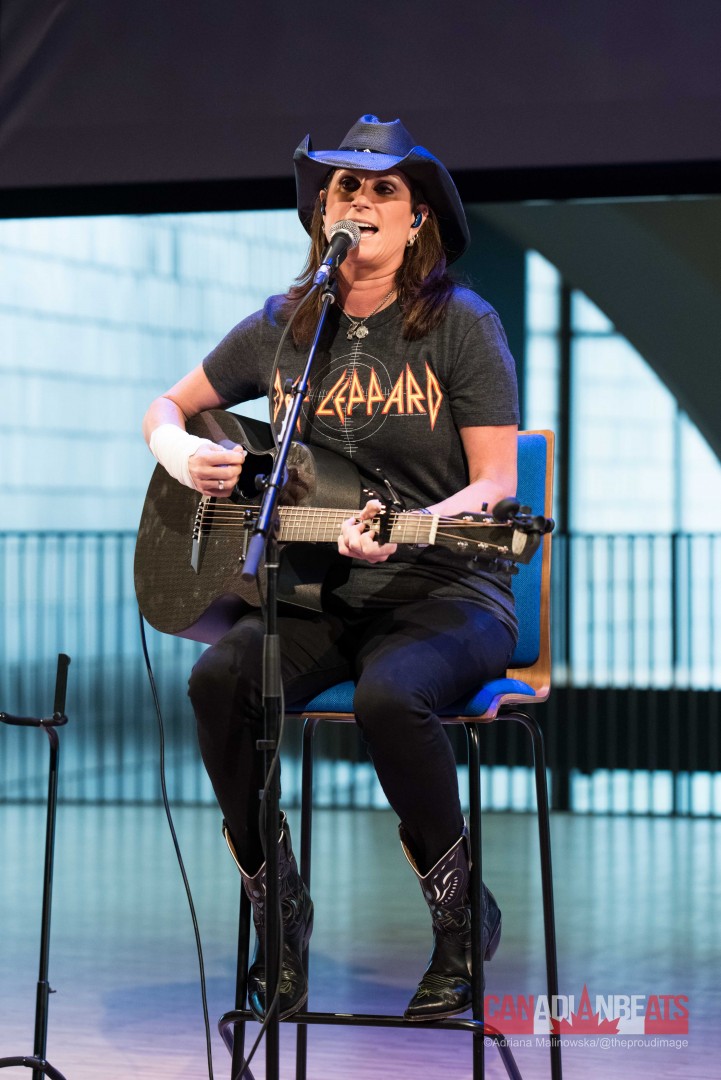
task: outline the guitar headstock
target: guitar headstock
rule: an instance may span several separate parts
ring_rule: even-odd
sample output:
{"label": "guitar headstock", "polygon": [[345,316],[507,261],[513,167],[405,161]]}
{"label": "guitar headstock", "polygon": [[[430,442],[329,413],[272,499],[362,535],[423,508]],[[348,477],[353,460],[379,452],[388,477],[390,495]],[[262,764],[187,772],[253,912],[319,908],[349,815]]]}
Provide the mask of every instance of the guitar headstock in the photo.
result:
{"label": "guitar headstock", "polygon": [[403,543],[410,543],[415,545],[432,544],[448,548],[460,555],[509,568],[515,563],[528,563],[540,545],[543,533],[539,522],[523,523],[524,527],[518,527],[513,520],[497,521],[493,514],[468,512],[452,517],[445,517],[437,515],[399,515],[396,519],[397,524],[393,530],[393,539]]}
{"label": "guitar headstock", "polygon": [[552,532],[556,525],[552,518],[547,518],[542,515],[533,515],[531,508],[527,506],[522,506],[517,499],[510,497],[501,500],[494,506],[492,516],[497,523],[506,523],[521,531],[529,534],[536,533],[542,536]]}

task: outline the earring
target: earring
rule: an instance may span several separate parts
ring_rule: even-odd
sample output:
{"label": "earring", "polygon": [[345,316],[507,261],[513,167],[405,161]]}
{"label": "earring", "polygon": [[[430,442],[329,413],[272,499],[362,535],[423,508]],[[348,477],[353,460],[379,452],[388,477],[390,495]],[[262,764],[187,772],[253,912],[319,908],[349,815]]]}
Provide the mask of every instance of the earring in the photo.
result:
{"label": "earring", "polygon": [[415,243],[417,239],[418,235],[418,233],[416,233],[409,238],[406,244],[406,247],[412,247]]}

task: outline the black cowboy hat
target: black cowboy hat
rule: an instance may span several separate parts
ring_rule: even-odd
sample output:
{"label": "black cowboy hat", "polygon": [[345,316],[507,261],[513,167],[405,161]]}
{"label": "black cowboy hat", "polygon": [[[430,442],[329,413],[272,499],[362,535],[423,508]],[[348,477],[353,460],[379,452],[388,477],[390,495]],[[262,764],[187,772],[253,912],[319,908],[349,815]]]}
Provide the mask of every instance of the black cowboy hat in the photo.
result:
{"label": "black cowboy hat", "polygon": [[449,264],[463,254],[471,240],[462,203],[454,182],[442,162],[423,147],[416,144],[399,119],[382,123],[375,115],[363,115],[351,128],[337,150],[313,151],[309,134],[294,153],[299,218],[309,233],[318,194],[325,183],[330,168],[360,169],[385,173],[395,169],[402,171],[420,189],[437,216],[441,237]]}

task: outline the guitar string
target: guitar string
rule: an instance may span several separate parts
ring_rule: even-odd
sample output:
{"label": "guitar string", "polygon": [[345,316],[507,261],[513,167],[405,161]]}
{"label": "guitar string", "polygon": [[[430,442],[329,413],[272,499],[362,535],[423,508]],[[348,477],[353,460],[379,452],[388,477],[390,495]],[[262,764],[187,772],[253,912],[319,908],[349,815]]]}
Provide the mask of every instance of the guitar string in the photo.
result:
{"label": "guitar string", "polygon": [[[424,528],[430,532],[436,522],[442,525],[446,524],[471,529],[503,528],[508,527],[506,523],[489,520],[476,521],[472,520],[459,521],[455,516],[410,514],[396,513],[392,520],[393,527]],[[354,516],[354,512],[346,509],[302,507],[281,507],[279,512],[283,519],[296,517],[304,519],[330,518],[340,523]],[[201,515],[203,520],[211,519],[222,522],[243,525],[247,524],[246,516],[249,511],[258,511],[257,505],[244,506],[237,504],[222,507],[217,505],[205,507]],[[243,518],[240,522],[233,521],[236,518]]]}
{"label": "guitar string", "polygon": [[[284,531],[316,531],[333,528],[337,533],[350,515],[338,516],[334,511],[324,515],[314,515],[312,520],[304,516],[293,521],[293,515],[281,514],[281,524]],[[433,518],[416,522],[405,521],[398,519],[390,522],[390,528],[402,535],[413,534],[420,536],[431,536],[435,523]],[[243,516],[239,521],[236,515],[230,516],[206,511],[197,524],[208,524],[218,528],[227,528],[231,529],[246,528],[252,523]],[[445,533],[448,528],[461,528],[467,531],[497,529],[508,527],[497,523],[465,522],[461,525],[455,519],[439,519],[438,526]]]}
{"label": "guitar string", "polygon": [[[334,540],[338,529],[349,516],[346,510],[312,507],[281,507],[280,512],[283,519],[281,523],[284,539],[310,538],[304,534],[312,532],[316,539],[320,524],[332,534],[330,539]],[[396,542],[418,542],[429,539],[437,517],[439,526],[459,527],[458,518],[417,514],[417,521],[407,520],[412,516],[397,513],[391,523],[391,530],[397,533]],[[248,510],[257,510],[256,505],[244,506],[237,504],[221,506],[216,503],[205,507],[200,524],[202,530],[205,524],[217,528],[228,528],[247,527],[249,522],[244,518]],[[501,523],[486,521],[464,521],[461,527],[466,530],[508,527]],[[444,528],[442,535],[443,539],[461,542],[467,541],[467,535],[453,533]],[[481,542],[491,547],[498,548],[502,546],[492,541]],[[294,517],[301,518],[300,523],[287,520]],[[231,520],[242,515],[244,520],[237,521]],[[310,523],[309,518],[316,519]]]}
{"label": "guitar string", "polygon": [[[509,543],[501,543],[491,540],[486,541],[474,538],[469,539],[467,535],[444,532],[441,536],[437,536],[436,545],[441,538],[443,542],[442,546],[446,546],[450,543],[471,544],[478,547],[482,550],[490,550],[507,552],[511,550]],[[279,538],[281,543],[306,541],[320,543],[324,542],[333,543],[337,537],[335,531],[325,539],[316,535],[312,536],[307,536],[284,531]],[[390,538],[387,542],[415,544],[420,543],[430,543],[430,536],[410,536],[404,533]],[[206,530],[201,530],[201,534]]]}
{"label": "guitar string", "polygon": [[[283,506],[279,508],[281,515],[300,515],[310,517],[320,515],[338,515],[343,521],[359,512],[343,508],[292,506]],[[413,519],[414,525],[417,518],[419,523],[426,522],[430,525],[434,520],[459,524],[459,517],[452,515],[423,515],[412,511],[407,513],[394,512],[396,522]],[[248,511],[258,511],[258,504],[240,504],[234,503],[223,505],[217,502],[206,507],[204,514],[226,512],[233,516],[244,514]],[[504,527],[506,523],[498,522],[488,518],[480,521],[474,520],[461,521],[464,527]]]}

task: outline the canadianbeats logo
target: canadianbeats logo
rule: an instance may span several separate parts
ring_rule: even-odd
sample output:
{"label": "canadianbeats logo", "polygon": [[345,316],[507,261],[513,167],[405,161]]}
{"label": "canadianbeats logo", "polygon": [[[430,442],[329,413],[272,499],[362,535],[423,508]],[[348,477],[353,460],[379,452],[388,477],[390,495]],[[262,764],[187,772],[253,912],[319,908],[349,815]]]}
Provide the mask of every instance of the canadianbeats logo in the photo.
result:
{"label": "canadianbeats logo", "polygon": [[[311,383],[309,396],[304,405],[303,414],[328,438],[342,441],[346,447],[373,434],[391,417],[415,416],[427,423],[430,430],[434,429],[444,400],[442,389],[435,374],[426,361],[413,367],[408,362],[394,379],[384,364],[376,358],[354,350],[352,354],[338,359],[319,384]],[[287,405],[283,395],[284,378],[277,371],[273,389],[274,421],[278,420]]]}

